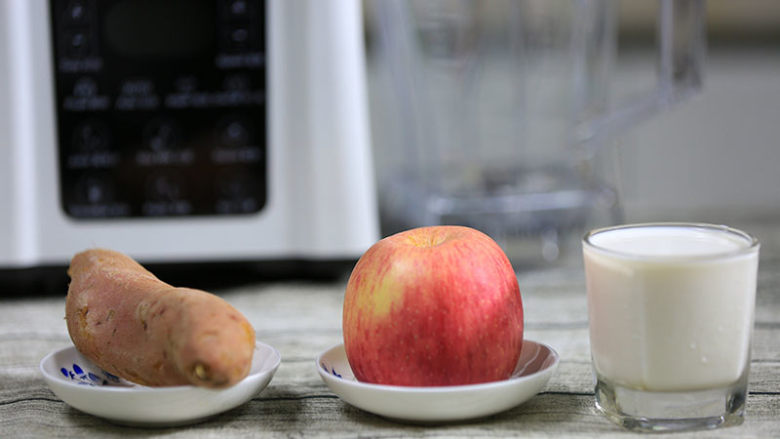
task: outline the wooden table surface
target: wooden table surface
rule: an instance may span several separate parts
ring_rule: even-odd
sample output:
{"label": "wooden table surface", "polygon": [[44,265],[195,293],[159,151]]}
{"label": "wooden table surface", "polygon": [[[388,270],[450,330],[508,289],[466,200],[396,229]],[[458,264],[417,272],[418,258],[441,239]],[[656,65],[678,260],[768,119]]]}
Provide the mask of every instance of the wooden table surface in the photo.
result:
{"label": "wooden table surface", "polygon": [[[215,291],[243,312],[256,328],[258,339],[279,349],[283,361],[269,386],[243,406],[195,425],[160,429],[121,427],[73,409],[55,396],[46,385],[38,369],[39,362],[48,352],[70,345],[64,320],[64,295],[0,300],[0,438],[111,437],[163,437],[210,438],[252,437],[590,437],[602,438],[636,436],[610,423],[594,409],[584,279],[581,267],[571,267],[519,273],[526,315],[526,337],[549,344],[561,355],[559,367],[545,389],[531,400],[505,412],[479,420],[439,425],[406,425],[387,420],[348,405],[332,393],[318,377],[314,359],[318,353],[341,342],[341,307],[345,282],[280,281],[256,283]],[[780,433],[780,249],[780,235],[775,228],[753,230],[762,241],[757,304],[750,381],[745,420],[742,425],[715,430],[670,434],[675,437],[778,437]]]}

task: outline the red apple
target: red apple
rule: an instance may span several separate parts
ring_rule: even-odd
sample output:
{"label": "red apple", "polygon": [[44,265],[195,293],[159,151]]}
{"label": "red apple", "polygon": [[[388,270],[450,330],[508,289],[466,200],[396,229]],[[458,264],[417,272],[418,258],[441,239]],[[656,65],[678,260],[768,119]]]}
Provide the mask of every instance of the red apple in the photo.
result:
{"label": "red apple", "polygon": [[516,274],[502,249],[488,236],[472,228],[457,226],[433,226],[408,230],[381,240],[368,249],[353,269],[346,289],[343,312],[343,334],[347,359],[357,379],[362,382],[406,386],[438,386],[480,383],[507,379],[516,367],[523,341],[523,308]]}

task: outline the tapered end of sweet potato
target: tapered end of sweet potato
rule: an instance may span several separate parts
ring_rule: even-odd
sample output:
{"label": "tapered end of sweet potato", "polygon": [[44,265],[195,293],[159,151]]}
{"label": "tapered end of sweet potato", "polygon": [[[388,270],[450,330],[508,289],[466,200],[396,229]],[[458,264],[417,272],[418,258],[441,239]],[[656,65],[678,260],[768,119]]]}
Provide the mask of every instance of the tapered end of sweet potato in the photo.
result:
{"label": "tapered end of sweet potato", "polygon": [[174,341],[180,347],[176,361],[180,369],[192,384],[205,387],[220,388],[232,386],[247,376],[250,371],[255,345],[255,331],[246,319],[236,310],[221,298],[202,291],[185,288],[177,288],[177,294],[186,305],[182,317],[183,330],[179,334],[185,334],[182,339]]}

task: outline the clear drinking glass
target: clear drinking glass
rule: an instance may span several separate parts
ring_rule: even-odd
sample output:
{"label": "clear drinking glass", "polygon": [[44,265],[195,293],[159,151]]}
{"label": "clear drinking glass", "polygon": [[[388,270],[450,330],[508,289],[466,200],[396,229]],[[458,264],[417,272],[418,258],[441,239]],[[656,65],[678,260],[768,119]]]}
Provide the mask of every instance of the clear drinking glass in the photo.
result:
{"label": "clear drinking glass", "polygon": [[744,232],[724,226],[692,223],[653,223],[619,226],[592,231],[583,238],[583,252],[587,288],[591,351],[596,382],[595,397],[597,407],[611,420],[631,430],[657,431],[708,428],[741,423],[747,394],[751,339],[753,324],[759,249],[756,238]]}
{"label": "clear drinking glass", "polygon": [[461,224],[478,228],[498,240],[515,264],[524,265],[557,260],[568,237],[570,249],[578,249],[581,236],[590,227],[619,223],[622,218],[612,155],[601,147],[623,129],[697,90],[703,49],[702,4],[701,0],[663,0],[658,3],[657,83],[644,93],[620,101],[610,94],[616,48],[616,2],[611,0],[377,0],[367,2],[377,29],[373,72],[384,89],[373,89],[372,117],[377,149],[375,153],[383,220],[392,229],[438,224]]}

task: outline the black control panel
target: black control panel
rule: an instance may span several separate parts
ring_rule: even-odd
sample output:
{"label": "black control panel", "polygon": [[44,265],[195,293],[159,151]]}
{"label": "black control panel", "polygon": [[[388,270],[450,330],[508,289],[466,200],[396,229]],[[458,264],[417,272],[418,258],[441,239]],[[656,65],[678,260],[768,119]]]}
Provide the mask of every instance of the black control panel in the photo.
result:
{"label": "black control panel", "polygon": [[261,211],[267,200],[266,57],[266,6],[264,0],[50,0],[53,38],[60,190],[63,209],[71,217],[78,219],[252,214]]}

